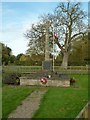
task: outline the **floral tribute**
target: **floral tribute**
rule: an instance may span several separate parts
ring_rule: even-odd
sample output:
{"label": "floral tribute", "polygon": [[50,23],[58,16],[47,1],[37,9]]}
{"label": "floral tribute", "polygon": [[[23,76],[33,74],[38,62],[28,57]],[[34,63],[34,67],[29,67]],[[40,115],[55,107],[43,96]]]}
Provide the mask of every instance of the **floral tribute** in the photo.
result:
{"label": "floral tribute", "polygon": [[44,77],[40,79],[40,81],[42,84],[46,84],[48,80],[46,77]]}

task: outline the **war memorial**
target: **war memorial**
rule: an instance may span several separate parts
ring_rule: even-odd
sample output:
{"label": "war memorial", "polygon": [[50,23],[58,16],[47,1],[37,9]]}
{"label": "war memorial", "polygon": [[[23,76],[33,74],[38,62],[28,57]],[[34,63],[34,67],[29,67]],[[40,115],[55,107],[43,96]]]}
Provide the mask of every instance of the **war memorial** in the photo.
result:
{"label": "war memorial", "polygon": [[[45,59],[46,60],[42,61],[42,71],[35,72],[31,72],[24,76],[20,77],[20,85],[34,85],[49,86],[56,86],[65,87],[69,87],[70,85],[70,79],[68,75],[67,74],[63,74],[61,70],[61,73],[59,72],[54,71],[54,54],[52,60],[50,58],[49,47],[48,43],[49,39],[49,35],[48,31],[50,23],[48,22],[46,22],[46,33],[45,48]],[[54,45],[54,42],[53,43]]]}

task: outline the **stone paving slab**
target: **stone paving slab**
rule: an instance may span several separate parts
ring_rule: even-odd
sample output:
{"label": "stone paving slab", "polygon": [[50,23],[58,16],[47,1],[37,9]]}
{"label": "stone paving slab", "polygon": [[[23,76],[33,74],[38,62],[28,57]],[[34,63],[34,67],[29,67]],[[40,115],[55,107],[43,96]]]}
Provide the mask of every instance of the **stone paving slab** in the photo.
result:
{"label": "stone paving slab", "polygon": [[[28,118],[32,118],[32,116],[37,109],[39,108],[40,102],[42,98],[46,91],[47,90],[38,90],[36,91],[35,91],[28,96],[22,103],[21,105],[17,107],[17,109],[12,112],[9,116],[8,118]],[[9,120],[11,119],[7,119]]]}

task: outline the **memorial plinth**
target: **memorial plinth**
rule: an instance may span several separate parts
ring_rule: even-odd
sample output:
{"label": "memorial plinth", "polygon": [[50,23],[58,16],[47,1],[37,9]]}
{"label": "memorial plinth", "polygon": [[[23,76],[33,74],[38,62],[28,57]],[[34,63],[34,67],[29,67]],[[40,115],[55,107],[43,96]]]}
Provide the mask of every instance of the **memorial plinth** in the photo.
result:
{"label": "memorial plinth", "polygon": [[[42,71],[43,72],[39,72],[33,73],[27,76],[24,76],[20,77],[20,85],[30,85],[45,86],[49,86],[64,87],[69,87],[70,85],[70,77],[69,79],[68,75],[64,74],[61,74],[56,72]],[[42,77],[43,79],[44,77],[47,78],[47,82],[48,83],[44,84],[40,81]]]}
{"label": "memorial plinth", "polygon": [[25,77],[21,77],[20,80],[20,85],[28,85],[35,86],[33,85],[37,86],[35,85],[40,86],[50,86],[63,87],[70,87],[70,81],[68,80],[62,80],[64,81],[56,80],[48,80],[46,84],[43,84],[39,81],[41,80],[27,78]]}

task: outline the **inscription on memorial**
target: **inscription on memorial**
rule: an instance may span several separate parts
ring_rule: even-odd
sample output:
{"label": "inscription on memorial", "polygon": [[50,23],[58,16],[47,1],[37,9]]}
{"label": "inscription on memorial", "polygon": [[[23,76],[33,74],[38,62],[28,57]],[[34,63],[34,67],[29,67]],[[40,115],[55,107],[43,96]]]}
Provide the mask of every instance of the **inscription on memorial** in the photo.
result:
{"label": "inscription on memorial", "polygon": [[46,70],[52,70],[52,61],[43,61],[42,64],[43,69]]}

